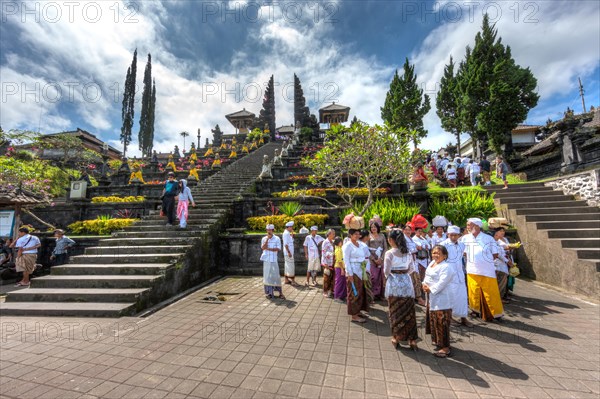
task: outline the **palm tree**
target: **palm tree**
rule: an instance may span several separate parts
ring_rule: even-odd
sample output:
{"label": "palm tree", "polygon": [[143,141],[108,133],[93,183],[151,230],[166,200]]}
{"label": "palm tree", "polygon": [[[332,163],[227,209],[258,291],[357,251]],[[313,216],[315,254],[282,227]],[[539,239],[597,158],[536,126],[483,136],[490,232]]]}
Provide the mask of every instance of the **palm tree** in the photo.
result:
{"label": "palm tree", "polygon": [[184,154],[185,152],[185,142],[186,136],[187,138],[190,134],[188,132],[184,131],[180,133],[180,137],[181,135],[183,138],[183,148],[182,150]]}

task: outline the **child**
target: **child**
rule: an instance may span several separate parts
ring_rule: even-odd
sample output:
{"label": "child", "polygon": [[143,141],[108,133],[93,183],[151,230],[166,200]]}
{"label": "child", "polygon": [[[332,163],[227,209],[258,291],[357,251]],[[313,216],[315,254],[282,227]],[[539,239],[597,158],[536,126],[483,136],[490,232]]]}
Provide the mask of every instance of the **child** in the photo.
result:
{"label": "child", "polygon": [[334,293],[334,297],[337,302],[345,303],[347,294],[346,291],[346,279],[344,262],[343,257],[343,239],[340,237],[336,237],[334,240],[334,268],[335,272]]}
{"label": "child", "polygon": [[503,190],[504,189],[508,189],[508,180],[507,182],[508,167],[506,163],[503,159],[502,157],[498,156],[496,160],[496,175],[499,179],[501,177],[504,184]]}
{"label": "child", "polygon": [[177,212],[177,216],[180,221],[180,228],[184,230],[187,226],[188,212],[188,203],[191,202],[193,208],[196,206],[190,189],[187,185],[187,181],[184,179],[179,180],[179,190]]}
{"label": "child", "polygon": [[74,246],[75,242],[66,236],[64,235],[64,231],[60,229],[57,229],[53,232],[56,239],[56,244],[51,256],[50,259],[54,261],[54,265],[62,265],[68,263],[68,249]]}

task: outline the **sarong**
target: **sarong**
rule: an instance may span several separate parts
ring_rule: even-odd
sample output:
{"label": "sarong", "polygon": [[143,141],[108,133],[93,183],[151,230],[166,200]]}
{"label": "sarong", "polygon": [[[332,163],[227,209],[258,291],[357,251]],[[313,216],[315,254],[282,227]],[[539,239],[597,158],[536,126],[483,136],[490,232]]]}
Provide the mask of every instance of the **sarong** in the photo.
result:
{"label": "sarong", "polygon": [[317,272],[321,269],[319,257],[314,259],[309,259],[308,261],[307,272]]}
{"label": "sarong", "polygon": [[478,275],[468,274],[467,277],[469,305],[472,310],[480,314],[483,320],[488,321],[503,316],[503,307],[500,296],[497,279]]}
{"label": "sarong", "polygon": [[294,257],[289,257],[286,255],[284,255],[284,275],[287,277],[295,277],[295,264]]}
{"label": "sarong", "polygon": [[282,292],[281,281],[278,264],[277,262],[268,262],[264,261],[263,264],[263,278],[265,294],[269,295],[273,295],[273,292],[277,291],[281,293]]}
{"label": "sarong", "polygon": [[[361,310],[366,311],[369,309],[366,294],[364,287],[363,282],[358,276],[354,275],[352,280],[349,282],[347,282],[347,306],[349,315],[358,315]],[[352,288],[352,281],[353,281],[358,295],[356,297]]]}
{"label": "sarong", "polygon": [[373,262],[371,262],[371,270],[370,268],[371,275],[371,279],[372,295],[375,297],[383,297],[384,293],[384,288],[383,267],[379,267]]}
{"label": "sarong", "polygon": [[450,326],[452,318],[452,309],[444,310],[429,310],[429,304],[427,305],[426,322],[426,334],[431,334],[432,342],[440,348],[445,348],[450,347]]}
{"label": "sarong", "polygon": [[499,293],[501,298],[506,298],[506,297],[508,293],[508,274],[505,273],[497,270],[496,273],[497,280],[499,289]]}
{"label": "sarong", "polygon": [[366,268],[366,261],[365,261],[361,263],[362,275],[362,280],[363,284],[366,294],[367,299],[367,303],[372,304],[374,301],[374,297],[372,289],[371,280],[369,273],[367,273]]}
{"label": "sarong", "polygon": [[15,263],[17,272],[26,272],[30,274],[35,270],[35,263],[37,258],[37,254],[22,254],[21,256],[17,257]]}
{"label": "sarong", "polygon": [[188,201],[186,200],[181,200],[178,202],[176,214],[177,212],[177,217],[180,221],[180,226],[184,228],[187,224],[188,214]]}
{"label": "sarong", "polygon": [[347,295],[346,291],[347,287],[346,277],[342,275],[342,268],[335,268],[335,282],[334,297],[335,299],[344,300],[346,299]]}
{"label": "sarong", "polygon": [[410,274],[411,280],[412,280],[415,293],[415,298],[422,298],[423,294],[422,287],[422,285],[419,274],[416,272],[414,272]]}
{"label": "sarong", "polygon": [[[327,294],[333,291],[334,287],[335,274],[333,268],[328,268],[327,266],[323,266],[323,291],[326,295]],[[327,270],[329,271],[329,275],[327,275]]]}
{"label": "sarong", "polygon": [[392,337],[397,341],[401,341],[416,340],[418,337],[414,298],[412,297],[388,297],[389,313],[389,317]]}

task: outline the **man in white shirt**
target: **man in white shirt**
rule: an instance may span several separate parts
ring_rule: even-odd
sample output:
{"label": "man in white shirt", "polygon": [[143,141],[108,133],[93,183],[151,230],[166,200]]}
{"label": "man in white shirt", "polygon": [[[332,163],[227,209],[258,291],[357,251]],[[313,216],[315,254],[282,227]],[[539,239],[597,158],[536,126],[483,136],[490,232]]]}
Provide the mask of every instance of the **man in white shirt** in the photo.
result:
{"label": "man in white shirt", "polygon": [[308,260],[307,275],[305,286],[308,287],[311,276],[312,280],[314,286],[317,286],[317,279],[316,281],[317,274],[320,268],[320,263],[319,244],[324,240],[321,236],[317,235],[318,227],[313,225],[310,229],[310,234],[306,236],[305,240],[303,245],[304,249],[305,258]]}
{"label": "man in white shirt", "polygon": [[21,227],[18,231],[18,238],[14,245],[14,247],[18,249],[15,263],[17,272],[22,272],[23,276],[22,280],[16,283],[16,286],[30,286],[30,281],[29,276],[34,272],[37,256],[37,249],[42,246],[38,237],[29,234],[29,230],[25,227]]}
{"label": "man in white shirt", "polygon": [[285,284],[290,284],[294,286],[298,285],[295,281],[295,271],[294,248],[294,234],[293,230],[294,222],[289,220],[285,225],[285,229],[283,233],[283,243],[284,265],[284,274]]}
{"label": "man in white shirt", "polygon": [[282,290],[281,281],[277,257],[278,253],[281,249],[281,242],[280,238],[274,235],[274,225],[269,223],[266,227],[267,235],[261,239],[261,244],[262,254],[260,259],[263,263],[263,277],[265,294],[268,299],[272,299],[274,296],[274,292],[279,292],[279,299],[285,299]]}
{"label": "man in white shirt", "polygon": [[497,320],[503,316],[503,308],[499,292],[494,261],[498,256],[498,248],[495,240],[490,236],[481,231],[482,225],[482,221],[477,218],[472,218],[468,220],[468,226],[470,233],[460,239],[465,246],[464,252],[467,260],[467,279],[470,308],[476,313],[480,315],[486,321]]}

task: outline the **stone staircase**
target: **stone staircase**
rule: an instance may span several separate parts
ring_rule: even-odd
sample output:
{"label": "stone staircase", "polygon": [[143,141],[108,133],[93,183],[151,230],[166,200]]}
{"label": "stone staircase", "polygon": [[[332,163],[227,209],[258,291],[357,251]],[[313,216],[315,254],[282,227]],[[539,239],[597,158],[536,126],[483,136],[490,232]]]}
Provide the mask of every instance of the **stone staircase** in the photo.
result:
{"label": "stone staircase", "polygon": [[177,226],[166,226],[166,220],[156,212],[122,231],[114,233],[111,238],[102,239],[97,247],[87,248],[84,255],[73,256],[67,265],[51,267],[51,275],[32,279],[30,287],[8,293],[5,303],[0,303],[0,315],[101,317],[116,317],[135,314],[146,308],[207,280],[216,270],[209,270],[209,264],[217,265],[211,253],[211,243],[206,237],[225,228],[234,200],[252,184],[261,171],[263,154],[273,155],[275,148],[281,148],[279,143],[268,143],[250,154],[238,160],[191,189],[196,203],[196,208],[189,207],[188,229],[182,230]]}
{"label": "stone staircase", "polygon": [[519,185],[512,185],[506,191],[500,186],[485,187],[488,191],[496,193],[494,199],[500,215],[507,218],[518,230],[519,238],[524,245],[519,251],[520,268],[523,275],[572,292],[596,297],[600,291],[600,208],[587,205],[586,201],[576,199],[571,195],[566,195],[561,191],[555,191],[542,183],[528,183]]}

